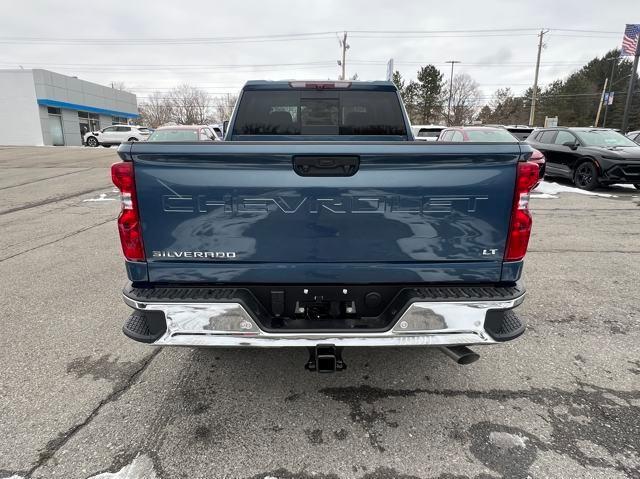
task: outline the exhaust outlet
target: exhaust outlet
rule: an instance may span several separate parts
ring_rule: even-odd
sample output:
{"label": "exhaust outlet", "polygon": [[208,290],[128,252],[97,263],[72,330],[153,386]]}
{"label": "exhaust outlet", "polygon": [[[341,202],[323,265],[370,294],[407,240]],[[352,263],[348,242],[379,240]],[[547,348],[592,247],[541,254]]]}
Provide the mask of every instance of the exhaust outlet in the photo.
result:
{"label": "exhaust outlet", "polygon": [[458,365],[467,365],[472,363],[476,361],[481,357],[476,353],[467,347],[465,346],[450,346],[448,347],[441,347],[440,351],[455,361]]}

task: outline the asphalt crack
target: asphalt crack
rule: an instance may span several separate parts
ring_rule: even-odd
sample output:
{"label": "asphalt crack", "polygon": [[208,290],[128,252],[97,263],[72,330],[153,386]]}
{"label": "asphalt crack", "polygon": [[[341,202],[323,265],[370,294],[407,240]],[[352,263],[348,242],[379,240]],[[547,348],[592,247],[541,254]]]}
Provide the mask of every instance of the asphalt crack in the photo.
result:
{"label": "asphalt crack", "polygon": [[74,198],[88,194],[106,190],[110,187],[108,185],[97,188],[93,188],[74,193],[72,194],[59,196],[52,198],[15,207],[0,211],[0,216],[41,206],[62,201],[69,199]]}
{"label": "asphalt crack", "polygon": [[61,237],[46,243],[41,244],[20,252],[14,254],[0,259],[0,262],[2,262],[30,252],[43,247],[51,245],[82,233],[92,229],[106,224],[115,221],[116,217],[112,217],[102,222],[88,226],[67,234]]}
{"label": "asphalt crack", "polygon": [[161,349],[157,347],[147,358],[143,360],[139,368],[132,372],[128,379],[117,385],[109,395],[100,401],[87,417],[82,421],[74,425],[65,432],[60,434],[55,438],[49,441],[39,455],[38,459],[32,467],[25,473],[24,478],[30,479],[37,470],[48,463],[51,458],[77,434],[94,420],[104,406],[119,399],[136,381],[159,353]]}
{"label": "asphalt crack", "polygon": [[52,179],[54,179],[87,171],[93,168],[85,168],[76,171],[64,173],[52,176],[31,181],[13,185],[7,186],[0,188],[0,190],[4,190],[18,187],[23,186],[32,185],[32,184]]}

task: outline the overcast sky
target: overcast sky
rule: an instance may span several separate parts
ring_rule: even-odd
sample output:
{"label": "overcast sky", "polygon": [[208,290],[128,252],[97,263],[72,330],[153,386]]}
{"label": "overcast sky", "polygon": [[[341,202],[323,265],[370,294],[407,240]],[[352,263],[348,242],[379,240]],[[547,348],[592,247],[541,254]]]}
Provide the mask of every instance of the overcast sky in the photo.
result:
{"label": "overcast sky", "polygon": [[[545,38],[540,79],[542,86],[573,71],[586,61],[620,45],[625,23],[640,23],[640,11],[635,0],[611,0],[607,2],[591,0],[481,1],[376,1],[368,0],[276,1],[268,0],[218,1],[102,0],[83,2],[28,1],[6,4],[0,20],[0,68],[45,68],[99,83],[122,82],[141,97],[156,89],[165,90],[181,83],[189,83],[215,93],[236,92],[247,79],[336,79],[339,72],[340,49],[337,32],[348,31],[347,74],[366,80],[385,79],[387,59],[392,58],[405,78],[412,78],[420,64],[434,63],[448,76],[447,60],[460,60],[455,71],[468,73],[479,83],[483,96],[488,98],[496,88],[510,86],[518,94],[533,83],[537,44],[536,28],[552,28]],[[253,38],[216,44],[214,38],[267,36],[256,42]],[[306,34],[323,32],[315,37],[291,37],[283,41],[268,36],[287,34]],[[614,33],[591,33],[563,31],[557,29],[591,30]],[[459,33],[424,33],[459,30],[481,32]],[[391,31],[395,33],[367,33],[363,31]]]}

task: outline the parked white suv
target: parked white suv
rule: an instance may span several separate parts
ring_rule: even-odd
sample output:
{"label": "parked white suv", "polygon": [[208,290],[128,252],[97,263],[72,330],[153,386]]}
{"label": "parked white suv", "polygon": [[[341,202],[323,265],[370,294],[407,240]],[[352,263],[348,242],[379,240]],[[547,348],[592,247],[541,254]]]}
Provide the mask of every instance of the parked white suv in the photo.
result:
{"label": "parked white suv", "polygon": [[445,129],[445,126],[437,125],[429,124],[431,125],[412,125],[411,127],[415,140],[420,141],[437,141],[441,131]]}
{"label": "parked white suv", "polygon": [[132,125],[113,125],[100,130],[87,132],[84,136],[84,144],[91,147],[96,147],[100,145],[107,147],[129,141],[146,141],[150,133],[149,128]]}

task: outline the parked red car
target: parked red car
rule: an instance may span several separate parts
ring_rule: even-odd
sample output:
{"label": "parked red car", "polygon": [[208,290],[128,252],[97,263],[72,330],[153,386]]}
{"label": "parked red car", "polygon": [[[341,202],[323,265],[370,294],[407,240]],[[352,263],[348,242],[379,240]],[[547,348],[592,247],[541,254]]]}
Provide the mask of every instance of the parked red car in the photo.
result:
{"label": "parked red car", "polygon": [[[438,141],[459,142],[519,142],[518,138],[513,135],[506,129],[499,127],[474,126],[468,127],[453,127],[444,129],[440,134]],[[546,160],[543,154],[538,150],[534,149],[532,154],[528,161],[535,163],[539,166],[539,179],[542,180],[544,176]]]}

